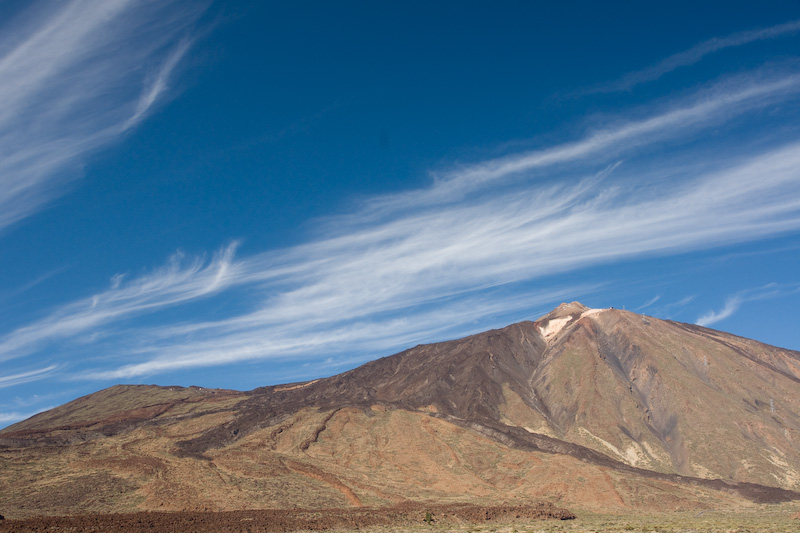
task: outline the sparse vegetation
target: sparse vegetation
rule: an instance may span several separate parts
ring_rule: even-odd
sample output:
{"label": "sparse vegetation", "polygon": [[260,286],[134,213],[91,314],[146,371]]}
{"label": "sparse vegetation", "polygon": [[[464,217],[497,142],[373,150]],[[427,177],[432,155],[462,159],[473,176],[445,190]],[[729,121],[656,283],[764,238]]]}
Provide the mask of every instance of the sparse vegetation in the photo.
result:
{"label": "sparse vegetation", "polygon": [[[646,533],[796,533],[800,528],[800,519],[791,518],[798,509],[798,505],[783,505],[758,508],[748,512],[714,512],[695,518],[696,513],[683,512],[650,514],[614,515],[583,513],[575,520],[563,521],[523,521],[505,522],[501,521],[483,524],[451,524],[434,526],[444,532],[509,533],[516,531],[520,533],[586,533],[590,532],[605,533],[620,533],[632,531]],[[364,533],[415,532],[426,530],[429,526],[415,527],[382,527],[363,528]],[[343,529],[335,533],[344,533]]]}
{"label": "sparse vegetation", "polygon": [[[485,532],[505,521],[524,531],[713,531],[724,518],[717,510],[777,509],[759,504],[800,500],[794,469],[800,454],[784,435],[780,420],[769,417],[772,398],[796,398],[796,382],[762,364],[753,366],[764,380],[787,386],[764,393],[743,390],[749,380],[728,380],[734,399],[715,403],[713,415],[707,408],[713,398],[697,399],[712,389],[696,386],[705,379],[704,356],[712,363],[717,384],[728,375],[746,374],[741,361],[759,360],[761,349],[773,360],[790,357],[788,352],[715,333],[713,339],[697,327],[652,320],[647,337],[639,337],[637,315],[604,311],[573,322],[597,320],[592,328],[565,327],[554,337],[542,340],[536,323],[524,323],[461,340],[423,346],[342,374],[298,386],[266,388],[247,393],[149,386],[118,386],[74,401],[48,413],[0,431],[0,503],[8,520],[67,514],[132,513],[139,511],[240,511],[246,509],[334,509],[355,513],[410,501],[419,502],[410,524],[433,531],[460,526],[440,513],[440,505],[498,503],[509,508],[543,500],[559,507],[615,513],[594,520],[584,514],[576,523],[536,522],[521,528],[525,518],[509,514],[465,518],[463,522]],[[765,435],[772,435],[780,455],[764,457],[752,452],[756,439],[743,435],[735,417],[745,411],[745,420],[762,420]],[[800,522],[756,523],[748,513],[724,526],[736,532],[738,519],[752,531],[794,530]],[[748,461],[727,483],[714,479],[715,465],[738,464],[741,456]],[[672,462],[692,457],[695,476],[676,476]],[[534,367],[543,380],[563,385],[534,391],[528,377]],[[754,485],[761,467],[775,470],[767,486]],[[560,438],[547,429],[555,413],[564,420]],[[623,410],[605,408],[591,396],[619,403]],[[677,511],[651,520],[639,514]],[[664,396],[657,402],[645,391],[653,390]],[[650,423],[659,427],[660,439],[653,438]],[[596,328],[615,332],[597,337]],[[452,368],[470,370],[453,376]],[[557,411],[567,404],[575,411]],[[380,403],[370,395],[379,390]],[[450,390],[441,387],[455,379]]]}

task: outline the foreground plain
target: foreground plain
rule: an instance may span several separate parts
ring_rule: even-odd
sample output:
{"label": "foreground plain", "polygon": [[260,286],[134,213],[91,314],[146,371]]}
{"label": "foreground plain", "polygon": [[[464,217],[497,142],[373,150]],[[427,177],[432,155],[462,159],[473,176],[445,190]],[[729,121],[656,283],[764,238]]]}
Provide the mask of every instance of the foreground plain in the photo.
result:
{"label": "foreground plain", "polygon": [[323,511],[269,511],[137,513],[64,517],[48,517],[0,521],[0,532],[59,531],[81,532],[86,531],[147,531],[152,533],[181,531],[206,532],[221,532],[328,531],[338,533],[357,530],[365,533],[414,532],[472,532],[523,533],[567,532],[582,533],[594,532],[713,533],[794,532],[800,529],[800,507],[795,504],[765,506],[748,512],[707,511],[702,513],[686,512],[617,515],[581,512],[571,519],[572,513],[546,506],[417,506],[376,509],[335,509]]}

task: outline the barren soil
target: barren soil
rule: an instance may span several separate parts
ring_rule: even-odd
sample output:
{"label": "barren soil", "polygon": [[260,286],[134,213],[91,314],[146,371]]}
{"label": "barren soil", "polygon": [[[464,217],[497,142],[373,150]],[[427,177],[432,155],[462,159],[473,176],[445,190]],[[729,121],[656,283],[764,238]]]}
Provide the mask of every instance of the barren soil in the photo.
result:
{"label": "barren soil", "polygon": [[177,531],[206,532],[232,532],[259,531],[267,532],[336,530],[354,530],[372,526],[385,526],[395,528],[413,528],[416,524],[431,528],[443,526],[451,527],[492,523],[529,523],[542,520],[567,520],[576,518],[570,511],[547,504],[529,506],[421,505],[406,505],[387,508],[332,509],[326,510],[269,510],[214,512],[147,512],[120,514],[96,514],[61,517],[44,517],[0,521],[0,532],[57,531],[124,531],[173,532]]}
{"label": "barren soil", "polygon": [[[538,515],[539,507],[447,506],[341,509],[317,511],[284,510],[219,512],[162,512],[39,518],[0,521],[0,532],[59,531],[171,531],[267,532],[272,531],[327,531],[341,533],[357,530],[363,533],[477,532],[486,533],[625,533],[629,532],[678,533],[788,533],[800,530],[800,514],[796,504],[764,505],[747,512],[706,511],[700,512],[605,514],[581,512],[573,519],[546,519]],[[432,514],[430,523],[425,520],[427,512]]]}

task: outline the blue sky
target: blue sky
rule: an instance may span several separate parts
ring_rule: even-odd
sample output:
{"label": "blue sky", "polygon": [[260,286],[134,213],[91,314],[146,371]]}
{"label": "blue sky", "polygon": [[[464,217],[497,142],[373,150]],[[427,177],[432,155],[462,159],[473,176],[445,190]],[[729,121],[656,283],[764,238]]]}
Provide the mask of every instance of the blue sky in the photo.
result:
{"label": "blue sky", "polygon": [[62,1],[0,3],[0,356],[0,427],[115,383],[144,383],[245,389],[330,375],[420,343],[446,340],[540,316],[564,301],[578,300],[591,307],[615,307],[719,329],[800,351],[800,12],[796,2],[671,3],[397,2],[299,2],[245,7],[242,2]]}

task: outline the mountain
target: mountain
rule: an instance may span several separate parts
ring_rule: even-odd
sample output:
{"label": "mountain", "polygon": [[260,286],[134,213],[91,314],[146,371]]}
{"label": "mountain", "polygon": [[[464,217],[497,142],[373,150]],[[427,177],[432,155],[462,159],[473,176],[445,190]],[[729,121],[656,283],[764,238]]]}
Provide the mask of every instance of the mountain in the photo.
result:
{"label": "mountain", "polygon": [[652,318],[616,309],[590,309],[576,302],[562,305],[534,322],[524,322],[457,340],[418,346],[332,377],[241,392],[215,389],[121,385],[86,396],[0,431],[0,511],[7,516],[143,510],[214,510],[382,506],[410,501],[519,503],[542,499],[572,508],[594,510],[739,508],[800,498],[800,353],[698,326]]}

